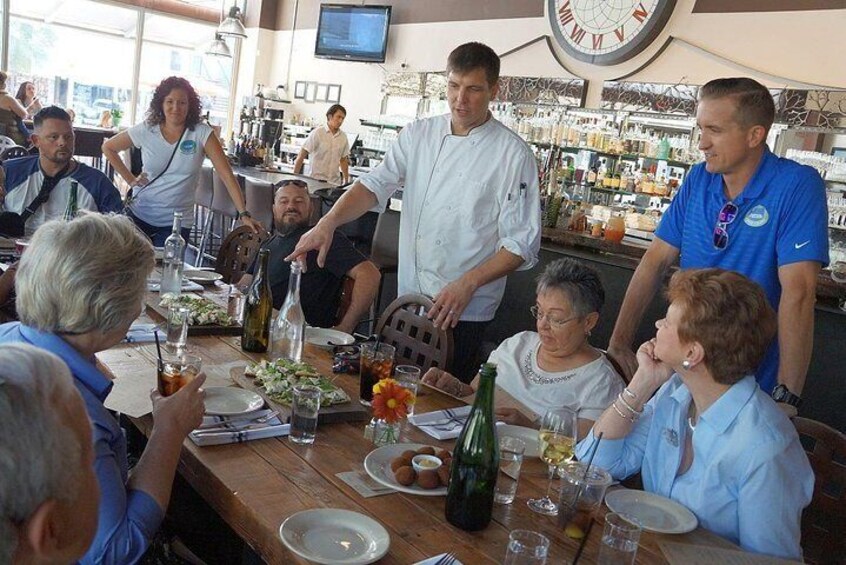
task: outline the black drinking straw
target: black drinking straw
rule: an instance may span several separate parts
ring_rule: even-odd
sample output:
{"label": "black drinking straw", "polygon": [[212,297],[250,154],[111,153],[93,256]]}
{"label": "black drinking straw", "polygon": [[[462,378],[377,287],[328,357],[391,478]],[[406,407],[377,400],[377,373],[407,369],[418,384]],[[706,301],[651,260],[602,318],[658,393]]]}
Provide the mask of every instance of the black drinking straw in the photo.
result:
{"label": "black drinking straw", "polygon": [[158,330],[154,330],[154,335],[157,351],[159,364],[160,363],[162,362],[162,355],[158,333]]}
{"label": "black drinking straw", "polygon": [[[584,536],[581,541],[579,547],[572,563],[572,565],[576,565],[583,551],[592,528],[594,520],[591,518]],[[587,464],[583,478],[583,484],[587,479],[590,468],[594,457],[597,451],[600,442],[603,436],[603,432],[600,432],[592,451],[588,459]],[[581,484],[577,491],[575,501],[577,502],[581,494]]]}

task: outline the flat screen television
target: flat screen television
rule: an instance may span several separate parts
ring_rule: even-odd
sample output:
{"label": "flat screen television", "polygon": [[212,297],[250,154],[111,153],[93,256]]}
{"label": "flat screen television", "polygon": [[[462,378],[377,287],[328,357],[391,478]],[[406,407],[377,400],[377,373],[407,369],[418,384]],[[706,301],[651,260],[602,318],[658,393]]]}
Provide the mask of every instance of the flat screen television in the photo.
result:
{"label": "flat screen television", "polygon": [[315,57],[350,61],[375,62],[385,62],[389,26],[391,13],[391,6],[337,4],[321,4],[315,50]]}

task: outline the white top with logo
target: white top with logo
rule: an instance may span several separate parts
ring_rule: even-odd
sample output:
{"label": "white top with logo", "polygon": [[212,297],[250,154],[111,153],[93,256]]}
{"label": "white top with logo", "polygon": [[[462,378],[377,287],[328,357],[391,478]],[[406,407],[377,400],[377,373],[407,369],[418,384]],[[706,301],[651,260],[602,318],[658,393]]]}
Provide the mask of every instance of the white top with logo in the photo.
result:
{"label": "white top with logo", "polygon": [[198,123],[193,130],[186,130],[174,155],[175,145],[167,142],[162,135],[159,126],[150,126],[145,123],[140,123],[127,130],[134,146],[141,149],[143,165],[143,170],[147,175],[148,180],[153,180],[164,170],[173,153],[173,159],[165,173],[147,187],[135,190],[136,198],[131,209],[133,214],[141,220],[151,225],[159,227],[172,225],[173,211],[183,212],[183,227],[190,227],[193,222],[193,214],[196,186],[205,155],[204,146],[213,129],[205,123]]}
{"label": "white top with logo", "polygon": [[309,170],[308,175],[313,178],[341,185],[342,179],[340,168],[340,160],[348,156],[350,151],[349,141],[345,133],[340,129],[334,134],[329,131],[329,127],[325,124],[315,128],[308,136],[303,146],[309,155]]}

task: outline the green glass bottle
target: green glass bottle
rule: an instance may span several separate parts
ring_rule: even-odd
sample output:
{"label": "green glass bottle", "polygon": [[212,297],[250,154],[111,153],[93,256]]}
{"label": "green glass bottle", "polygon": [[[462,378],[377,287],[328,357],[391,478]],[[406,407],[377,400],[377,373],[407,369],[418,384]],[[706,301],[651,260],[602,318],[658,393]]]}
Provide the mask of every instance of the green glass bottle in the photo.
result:
{"label": "green glass bottle", "polygon": [[273,307],[273,302],[268,273],[268,266],[269,250],[261,249],[259,253],[258,269],[252,282],[246,293],[244,309],[242,345],[242,349],[247,352],[262,353],[267,351],[270,343],[270,329]]}
{"label": "green glass bottle", "polygon": [[445,514],[447,521],[458,528],[468,531],[476,531],[486,528],[491,519],[499,461],[499,450],[493,410],[496,372],[496,364],[486,363],[481,366],[479,386],[472,410],[455,446],[446,501]]}

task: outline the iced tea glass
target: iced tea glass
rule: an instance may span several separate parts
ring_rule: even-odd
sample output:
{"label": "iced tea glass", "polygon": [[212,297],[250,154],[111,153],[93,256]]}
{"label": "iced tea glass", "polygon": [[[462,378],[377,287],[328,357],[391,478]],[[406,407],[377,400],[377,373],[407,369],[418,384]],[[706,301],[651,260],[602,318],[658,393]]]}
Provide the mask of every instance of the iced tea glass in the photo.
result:
{"label": "iced tea glass", "polygon": [[166,353],[158,360],[157,381],[159,393],[165,397],[172,395],[194,379],[201,370],[201,360],[199,356],[182,352],[176,353]]}
{"label": "iced tea glass", "polygon": [[611,475],[603,469],[595,465],[591,465],[588,470],[587,464],[583,462],[570,462],[560,467],[560,484],[558,522],[559,527],[571,538],[580,539],[586,535],[588,527],[603,499],[607,488],[612,481]]}
{"label": "iced tea glass", "polygon": [[392,345],[374,342],[361,344],[360,372],[360,403],[370,407],[373,396],[373,387],[379,380],[391,377],[393,369],[395,349]]}

